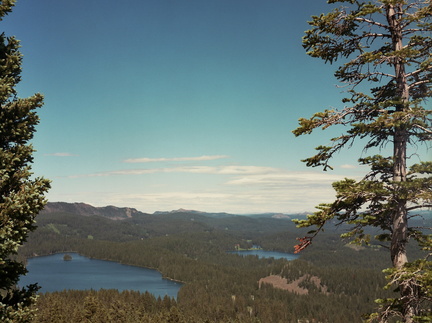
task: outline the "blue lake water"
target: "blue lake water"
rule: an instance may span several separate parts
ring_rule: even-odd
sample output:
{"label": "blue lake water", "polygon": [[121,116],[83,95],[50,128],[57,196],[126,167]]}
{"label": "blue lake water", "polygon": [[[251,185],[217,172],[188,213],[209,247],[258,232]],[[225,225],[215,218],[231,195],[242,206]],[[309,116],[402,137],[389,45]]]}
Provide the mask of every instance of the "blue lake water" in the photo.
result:
{"label": "blue lake water", "polygon": [[272,258],[279,259],[284,258],[288,260],[293,260],[298,258],[298,255],[294,254],[280,252],[274,251],[269,251],[258,249],[260,250],[247,250],[233,251],[229,253],[238,254],[244,256],[252,255],[257,256],[260,258],[269,258],[274,257]]}
{"label": "blue lake water", "polygon": [[29,258],[27,268],[29,272],[26,276],[22,276],[19,282],[18,286],[25,286],[37,282],[41,288],[39,292],[46,292],[61,291],[67,289],[86,290],[91,289],[95,290],[104,289],[133,290],[143,292],[147,291],[157,297],[163,297],[167,295],[175,298],[182,284],[162,278],[162,276],[158,271],[140,267],[124,265],[115,262],[92,259],[85,257],[75,253],[69,253],[72,257],[72,261],[63,261],[64,254],[57,254],[48,256]]}

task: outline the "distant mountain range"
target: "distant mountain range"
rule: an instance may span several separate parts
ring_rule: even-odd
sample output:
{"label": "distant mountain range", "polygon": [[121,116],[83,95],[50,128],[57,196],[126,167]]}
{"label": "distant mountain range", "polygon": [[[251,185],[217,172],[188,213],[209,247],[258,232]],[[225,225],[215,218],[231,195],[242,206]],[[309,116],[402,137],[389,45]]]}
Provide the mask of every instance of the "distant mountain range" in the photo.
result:
{"label": "distant mountain range", "polygon": [[[115,220],[119,220],[131,218],[142,215],[148,215],[148,213],[140,212],[134,208],[110,206],[101,207],[97,207],[84,203],[51,202],[48,202],[42,213],[62,213],[75,214],[85,216],[89,216],[96,215],[106,217]],[[185,214],[198,215],[216,218],[220,218],[238,216],[247,216],[257,218],[267,218],[290,219],[294,216],[292,214],[274,213],[246,214],[231,214],[223,212],[217,213],[211,213],[193,210],[187,210],[181,208],[177,210],[167,211],[157,211],[152,214],[155,215],[166,215]],[[295,214],[295,217],[297,217],[305,214]]]}
{"label": "distant mountain range", "polygon": [[[308,213],[297,213],[293,214],[275,213],[241,214],[232,214],[223,212],[217,213],[212,213],[194,210],[180,209],[168,211],[157,211],[152,214],[142,212],[135,209],[136,208],[109,206],[97,207],[84,203],[50,202],[49,202],[41,213],[49,214],[50,213],[62,213],[85,216],[101,216],[113,220],[120,220],[141,218],[144,216],[176,216],[176,218],[182,218],[190,216],[198,218],[203,217],[210,219],[225,219],[239,217],[239,216],[253,218],[257,219],[261,218],[286,219],[294,219],[305,218]],[[411,225],[415,224],[424,228],[425,222],[429,227],[432,220],[432,210],[422,210],[417,212],[416,213],[422,216],[411,219]]]}

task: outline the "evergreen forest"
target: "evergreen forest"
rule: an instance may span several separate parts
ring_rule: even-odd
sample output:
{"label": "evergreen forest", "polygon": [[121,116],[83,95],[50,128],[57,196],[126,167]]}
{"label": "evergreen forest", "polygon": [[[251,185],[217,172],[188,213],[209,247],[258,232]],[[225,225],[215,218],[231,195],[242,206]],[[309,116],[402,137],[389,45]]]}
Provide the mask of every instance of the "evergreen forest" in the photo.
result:
{"label": "evergreen forest", "polygon": [[[236,245],[246,249],[258,244],[262,249],[292,253],[297,237],[303,233],[288,218],[256,217],[228,215],[218,217],[186,212],[159,214],[148,214],[140,213],[122,220],[115,220],[99,215],[88,216],[63,212],[42,212],[37,218],[38,229],[30,234],[28,241],[20,250],[19,257],[24,263],[26,258],[62,252],[76,252],[88,257],[156,269],[165,277],[184,283],[176,299],[167,297],[157,298],[146,292],[107,290],[70,290],[40,294],[34,307],[36,311],[35,322],[361,322],[363,315],[374,311],[374,300],[378,298],[391,297],[394,291],[382,289],[386,282],[381,270],[390,266],[385,246],[373,244],[369,247],[357,247],[339,239],[343,227],[331,225],[314,242],[314,248],[308,248],[294,261],[226,253],[235,250]],[[261,279],[273,275],[284,278],[289,283],[301,279],[298,286],[307,293],[299,293],[278,288],[268,283],[258,283]],[[430,222],[431,218],[426,216],[424,221]]]}

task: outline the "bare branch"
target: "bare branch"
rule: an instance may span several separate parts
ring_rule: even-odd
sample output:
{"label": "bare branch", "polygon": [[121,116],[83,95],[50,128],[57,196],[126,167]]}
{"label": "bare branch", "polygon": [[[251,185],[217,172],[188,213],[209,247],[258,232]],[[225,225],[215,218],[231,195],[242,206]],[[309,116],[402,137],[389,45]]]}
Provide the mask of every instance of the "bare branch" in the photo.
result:
{"label": "bare branch", "polygon": [[413,124],[413,126],[422,130],[426,132],[427,133],[432,134],[432,130],[430,130],[421,126],[417,124]]}
{"label": "bare branch", "polygon": [[376,21],[361,17],[356,17],[354,20],[361,22],[365,22],[369,24],[384,28],[388,30],[391,28],[387,25],[380,23]]}
{"label": "bare branch", "polygon": [[432,82],[431,80],[424,80],[420,81],[413,83],[409,85],[408,86],[409,90],[410,89],[416,86],[423,84],[427,84]]}
{"label": "bare branch", "polygon": [[375,75],[384,76],[392,78],[393,78],[397,77],[395,75],[381,72],[372,72],[374,73],[370,73],[370,75]]}
{"label": "bare branch", "polygon": [[[410,77],[417,75],[422,72],[429,71],[427,70],[432,70],[432,65],[427,68],[423,69],[418,69],[412,72],[406,74],[408,75],[405,76]],[[416,62],[416,63],[420,64],[417,62]],[[428,81],[431,82],[431,80]]]}
{"label": "bare branch", "polygon": [[407,208],[407,211],[411,211],[417,209],[428,208],[432,208],[432,204],[427,204],[423,205],[418,205],[410,207]]}

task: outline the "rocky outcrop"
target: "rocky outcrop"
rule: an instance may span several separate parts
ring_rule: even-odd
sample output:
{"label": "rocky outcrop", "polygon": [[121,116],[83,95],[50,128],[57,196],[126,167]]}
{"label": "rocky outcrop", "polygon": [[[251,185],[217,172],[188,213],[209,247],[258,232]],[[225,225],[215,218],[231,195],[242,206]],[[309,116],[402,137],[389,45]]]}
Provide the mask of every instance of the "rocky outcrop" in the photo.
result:
{"label": "rocky outcrop", "polygon": [[75,214],[85,216],[90,216],[94,215],[103,216],[115,220],[120,220],[130,218],[136,215],[142,213],[133,208],[121,207],[110,206],[100,207],[95,207],[88,204],[82,203],[51,202],[49,202],[41,213],[64,213]]}

